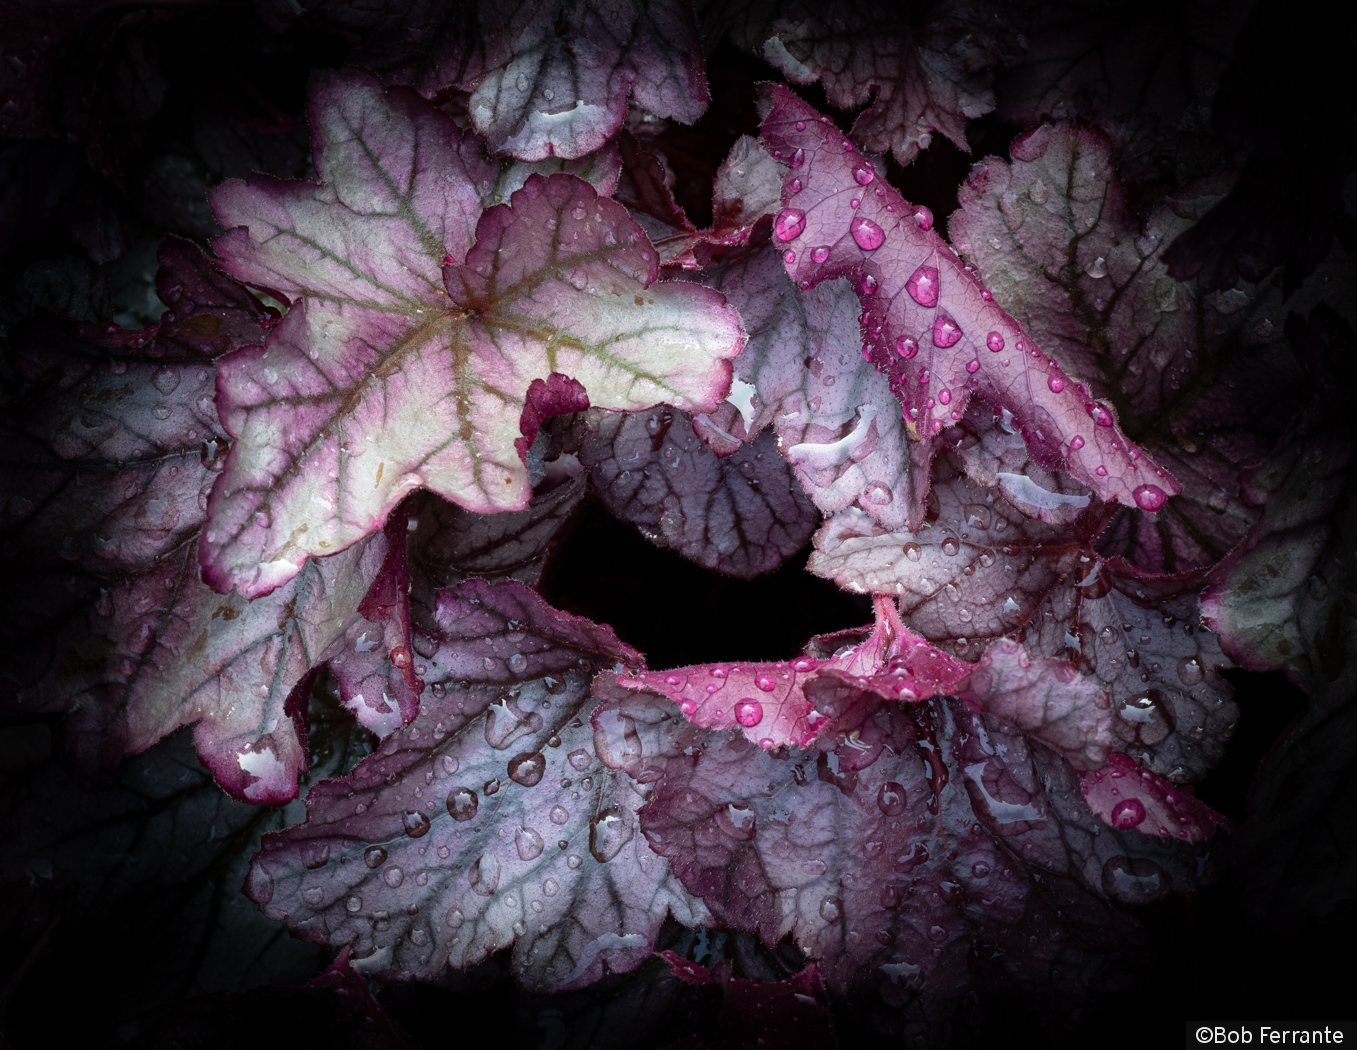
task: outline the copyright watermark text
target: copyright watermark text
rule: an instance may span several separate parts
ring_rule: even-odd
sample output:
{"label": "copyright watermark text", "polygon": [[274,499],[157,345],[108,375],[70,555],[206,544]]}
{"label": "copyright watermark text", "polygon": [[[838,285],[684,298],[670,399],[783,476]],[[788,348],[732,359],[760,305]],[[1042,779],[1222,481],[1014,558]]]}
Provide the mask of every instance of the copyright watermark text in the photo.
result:
{"label": "copyright watermark text", "polygon": [[1201,1025],[1192,1030],[1196,1043],[1203,1045],[1293,1045],[1335,1045],[1344,1043],[1344,1030],[1328,1026],[1297,1027],[1249,1026],[1217,1026]]}

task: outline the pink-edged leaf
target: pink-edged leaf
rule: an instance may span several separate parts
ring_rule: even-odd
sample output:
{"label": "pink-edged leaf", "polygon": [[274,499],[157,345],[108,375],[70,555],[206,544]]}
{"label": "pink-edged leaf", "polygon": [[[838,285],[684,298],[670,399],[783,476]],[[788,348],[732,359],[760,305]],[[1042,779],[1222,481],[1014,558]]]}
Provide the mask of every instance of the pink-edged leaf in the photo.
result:
{"label": "pink-edged leaf", "polygon": [[484,0],[452,6],[430,0],[403,0],[374,9],[356,3],[335,13],[343,20],[373,30],[368,42],[354,56],[356,62],[380,72],[388,83],[411,85],[428,98],[443,96],[452,88],[471,92],[467,109],[477,129],[498,150],[527,161],[552,156],[575,158],[598,149],[622,127],[629,97],[649,112],[691,124],[705,111],[709,99],[698,28],[690,6],[677,0],[633,0],[611,5],[594,0],[520,0],[507,4]]}
{"label": "pink-edged leaf", "polygon": [[792,1050],[838,1050],[824,982],[813,964],[778,982],[732,977],[730,960],[726,960],[709,969],[669,951],[659,953],[675,977],[689,985],[717,985],[723,992],[715,1039],[708,1041],[695,1036],[676,1044],[674,1050],[724,1050],[735,1047],[774,1045]]}
{"label": "pink-edged leaf", "polygon": [[[212,400],[217,358],[260,335],[261,308],[249,294],[214,270],[197,247],[171,240],[161,252],[160,293],[171,306],[157,327],[142,332],[94,331],[110,350],[55,337],[20,351],[15,364],[37,387],[17,417],[6,474],[12,497],[6,539],[28,555],[10,585],[31,598],[6,627],[15,660],[6,703],[21,710],[70,712],[66,739],[85,762],[111,765],[185,725],[193,725],[200,756],[226,790],[251,801],[285,802],[295,794],[298,772],[305,769],[306,687],[311,674],[347,633],[381,639],[340,675],[390,680],[387,700],[353,705],[367,727],[382,733],[413,713],[409,678],[390,666],[391,649],[404,636],[404,594],[397,588],[366,608],[384,627],[367,621],[360,610],[372,576],[399,574],[403,547],[389,557],[385,537],[376,537],[335,559],[321,560],[262,602],[217,593],[201,581],[197,553],[209,488],[220,473],[225,446]],[[50,554],[52,535],[66,537],[57,559]]]}
{"label": "pink-edged leaf", "polygon": [[435,627],[422,644],[425,687],[417,720],[393,734],[347,777],[320,783],[309,791],[307,822],[266,838],[245,888],[268,915],[286,919],[295,934],[322,944],[351,946],[367,973],[432,978],[448,964],[463,968],[510,944],[519,981],[537,990],[576,987],[644,963],[667,913],[690,925],[707,920],[705,909],[686,895],[636,830],[636,811],[645,799],[641,787],[601,766],[594,753],[588,684],[597,667],[643,666],[640,656],[618,641],[610,629],[555,611],[522,584],[471,581],[439,595]]}
{"label": "pink-edged leaf", "polygon": [[765,87],[763,137],[774,156],[793,164],[783,187],[783,209],[774,221],[774,241],[785,250],[788,273],[805,288],[832,277],[849,276],[862,303],[862,346],[905,407],[906,419],[927,439],[960,419],[973,392],[1010,413],[1037,460],[1060,466],[1105,499],[1158,509],[1178,484],[1135,447],[1118,428],[1112,408],[1093,397],[1086,386],[1041,351],[1018,323],[1005,313],[932,228],[931,216],[912,207],[877,175],[870,162],[812,108],[782,87]]}
{"label": "pink-edged leaf", "polygon": [[840,109],[857,109],[871,100],[872,105],[857,117],[851,134],[874,153],[892,151],[900,164],[908,164],[931,143],[933,132],[939,132],[966,151],[965,122],[994,110],[993,71],[1011,52],[1020,31],[1010,10],[977,0],[949,0],[932,6],[921,20],[896,5],[880,0],[842,0],[828,5],[792,0],[766,31],[763,55],[795,84],[821,81],[831,104]]}
{"label": "pink-edged leaf", "polygon": [[613,195],[618,202],[624,205],[658,251],[662,264],[692,265],[690,253],[698,237],[697,231],[673,196],[670,186],[671,177],[663,156],[639,142],[630,132],[623,131],[617,141],[622,162],[618,185]]}
{"label": "pink-edged leaf", "polygon": [[1220,190],[1214,183],[1197,183],[1156,206],[1144,222],[1131,210],[1114,169],[1112,142],[1095,128],[1044,124],[1013,142],[1011,163],[988,157],[975,167],[959,193],[960,207],[949,223],[954,244],[973,263],[1001,306],[1026,320],[1030,333],[1088,385],[1094,398],[1114,404],[1121,427],[1171,472],[1184,491],[1161,506],[1157,497],[1123,513],[1106,549],[1124,554],[1151,571],[1186,571],[1211,565],[1240,540],[1258,514],[1236,494],[1239,470],[1262,457],[1295,411],[1299,371],[1286,347],[1268,342],[1270,303],[1259,289],[1237,289],[1224,296],[1206,296],[1170,276],[1161,255],[1203,199]]}
{"label": "pink-edged leaf", "polygon": [[1192,844],[1213,836],[1219,828],[1229,828],[1229,822],[1185,789],[1136,766],[1135,762],[1121,754],[1113,754],[1100,770],[1080,774],[1082,792],[1089,807],[1111,827],[1124,830],[1137,829],[1145,834],[1176,838]]}
{"label": "pink-edged leaf", "polygon": [[787,169],[770,155],[759,139],[743,134],[735,143],[717,171],[713,183],[713,229],[706,239],[724,244],[746,243],[752,230],[762,216],[775,214],[780,208],[781,183]]}
{"label": "pink-edged leaf", "polygon": [[[1219,669],[1229,665],[1215,635],[1199,626],[1198,594],[1203,574],[1158,576],[1142,573],[1126,562],[1099,557],[1094,544],[1107,508],[1091,505],[1074,525],[1052,525],[1027,516],[998,489],[984,489],[969,478],[940,471],[934,476],[939,515],[926,529],[890,532],[859,512],[844,512],[829,519],[817,534],[809,569],[850,589],[898,596],[904,621],[929,640],[976,660],[992,641],[1008,635],[1022,638],[1031,655],[1071,662],[1088,681],[1077,686],[1092,703],[1109,693],[1115,745],[1157,773],[1179,783],[1199,779],[1221,756],[1239,713]],[[1021,490],[1030,499],[1042,499],[1033,480]]]}
{"label": "pink-edged leaf", "polygon": [[664,401],[692,408],[712,408],[728,387],[729,364],[744,342],[736,315],[710,290],[675,282],[655,284],[656,254],[623,209],[572,175],[532,176],[507,204],[480,213],[480,198],[493,175],[473,139],[463,136],[443,113],[404,90],[385,91],[366,73],[318,76],[311,106],[320,183],[229,182],[214,192],[213,205],[229,232],[214,245],[230,273],[296,301],[265,346],[240,352],[224,363],[219,388],[224,423],[236,441],[212,499],[210,527],[203,548],[205,575],[214,585],[262,595],[291,577],[307,557],[342,549],[374,530],[406,493],[424,486],[475,512],[522,509],[530,497],[529,472],[516,446],[530,385],[558,373],[584,386],[593,405],[634,410]]}
{"label": "pink-edged leaf", "polygon": [[[677,704],[688,722],[703,728],[738,731],[765,750],[791,745],[802,749],[857,722],[864,702],[874,706],[878,698],[910,703],[940,695],[957,695],[1058,749],[1080,768],[1100,765],[1113,745],[1107,691],[1083,682],[1076,669],[1060,660],[1030,656],[1016,643],[1001,639],[974,665],[940,651],[904,627],[890,599],[877,598],[875,626],[856,633],[861,639],[837,648],[833,655],[763,663],[724,663],[600,676],[594,692],[605,700],[622,700],[629,692],[657,694]],[[611,726],[606,711],[595,720],[601,731]]]}
{"label": "pink-edged leaf", "polygon": [[622,175],[622,156],[618,146],[620,139],[610,140],[596,151],[574,159],[551,157],[536,161],[527,161],[499,158],[499,172],[492,189],[486,194],[483,201],[486,206],[508,202],[514,192],[522,188],[532,174],[547,176],[560,173],[573,175],[589,183],[603,196],[616,195]]}
{"label": "pink-edged leaf", "polygon": [[801,485],[823,512],[831,513],[856,505],[891,528],[901,527],[924,505],[932,443],[912,440],[888,381],[858,352],[858,303],[847,281],[827,281],[801,294],[785,276],[780,249],[756,234],[748,249],[720,256],[709,272],[711,282],[740,313],[749,339],[736,364],[731,399],[744,392],[741,410],[749,435],[771,426]]}
{"label": "pink-edged leaf", "polygon": [[[770,946],[790,934],[838,995],[877,990],[892,1004],[923,997],[932,1016],[947,1016],[969,988],[1006,980],[1040,996],[1052,964],[1069,974],[1096,944],[1107,950],[1130,930],[1098,897],[1144,902],[1208,879],[1221,851],[1218,843],[1169,843],[1105,827],[1084,803],[1072,768],[954,700],[864,708],[853,731],[840,734],[830,750],[799,755],[762,751],[739,735],[700,729],[675,718],[658,699],[640,693],[617,705],[605,705],[594,719],[630,720],[653,793],[641,813],[641,827],[654,850],[669,858],[675,874],[728,926],[754,931]],[[1082,994],[1076,979],[1054,990],[1055,996]]]}
{"label": "pink-edged leaf", "polygon": [[818,514],[797,485],[771,434],[765,434],[720,459],[696,434],[691,417],[676,409],[664,407],[642,413],[589,412],[580,421],[578,455],[612,513],[635,526],[653,542],[672,548],[700,565],[746,579],[772,570],[805,545],[819,520]]}
{"label": "pink-edged leaf", "polygon": [[1077,769],[1100,769],[1118,742],[1114,733],[1110,691],[1097,678],[1081,675],[1076,665],[1049,657],[1029,655],[1021,645],[1009,639],[1000,639],[990,646],[962,686],[955,691],[967,701],[1023,733],[1053,748]]}

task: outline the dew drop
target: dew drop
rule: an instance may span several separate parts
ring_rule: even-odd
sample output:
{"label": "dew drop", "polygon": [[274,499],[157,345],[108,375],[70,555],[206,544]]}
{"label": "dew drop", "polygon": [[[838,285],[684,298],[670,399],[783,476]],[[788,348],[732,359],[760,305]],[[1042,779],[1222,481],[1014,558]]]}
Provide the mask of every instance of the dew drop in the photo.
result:
{"label": "dew drop", "polygon": [[954,556],[959,552],[960,548],[959,542],[953,537],[949,536],[941,542],[941,549],[944,554],[950,557]]}
{"label": "dew drop", "polygon": [[1085,407],[1087,413],[1097,426],[1113,427],[1113,420],[1110,411],[1104,406],[1097,402],[1089,401]]}
{"label": "dew drop", "polygon": [[796,260],[796,254],[793,250],[788,250],[783,254],[784,262],[788,265],[794,264]]}
{"label": "dew drop", "polygon": [[1160,487],[1150,484],[1145,484],[1133,489],[1133,497],[1136,503],[1141,509],[1151,512],[1159,510],[1164,504],[1167,498],[1166,494]]}
{"label": "dew drop", "polygon": [[459,761],[455,756],[449,755],[444,755],[441,760],[442,769],[446,775],[451,775],[456,773],[459,767]]}
{"label": "dew drop", "polygon": [[874,251],[880,248],[885,240],[885,234],[882,228],[873,221],[859,215],[850,224],[850,234],[861,249],[865,251]]}
{"label": "dew drop", "polygon": [[322,889],[318,887],[310,887],[304,891],[302,895],[304,900],[308,905],[315,906],[320,905],[324,897],[324,893]]}
{"label": "dew drop", "polygon": [[913,218],[919,228],[926,232],[932,229],[934,220],[932,212],[928,207],[920,205],[916,207],[913,214]]}
{"label": "dew drop", "polygon": [[903,545],[903,552],[909,560],[915,562],[919,561],[922,555],[922,550],[919,544],[914,542],[909,542]]}
{"label": "dew drop", "polygon": [[756,815],[752,807],[739,803],[731,803],[716,810],[715,816],[718,827],[736,841],[748,841],[755,836],[757,822]]}
{"label": "dew drop", "polygon": [[991,351],[996,353],[1002,351],[1005,347],[1005,340],[1001,333],[996,331],[992,331],[987,334],[986,344]]}
{"label": "dew drop", "polygon": [[388,886],[392,888],[397,888],[403,883],[404,873],[402,869],[396,865],[387,869],[383,875],[383,879]]}
{"label": "dew drop", "polygon": [[980,362],[978,358],[970,360],[965,366],[965,368],[968,373],[973,374],[979,370],[980,366]]}
{"label": "dew drop", "polygon": [[1108,271],[1105,258],[1100,256],[1092,261],[1086,268],[1086,273],[1091,277],[1095,279],[1100,279],[1105,277]]}
{"label": "dew drop", "polygon": [[542,854],[545,844],[540,834],[531,828],[519,827],[515,837],[515,844],[517,852],[521,860],[526,861],[534,860]]}
{"label": "dew drop", "polygon": [[422,837],[430,830],[431,824],[430,818],[419,811],[411,810],[403,813],[402,818],[404,830],[409,837],[414,838]]}
{"label": "dew drop", "polygon": [[508,777],[515,782],[526,787],[536,786],[543,778],[546,767],[545,759],[541,752],[527,752],[514,756],[508,763]]}
{"label": "dew drop", "polygon": [[589,851],[601,864],[612,860],[632,838],[634,833],[634,826],[616,809],[611,808],[602,812],[591,822],[589,836]]}
{"label": "dew drop", "polygon": [[924,264],[919,266],[906,282],[906,289],[914,300],[921,305],[927,307],[935,307],[939,300],[939,273],[936,267]]}
{"label": "dew drop", "polygon": [[764,712],[760,702],[752,698],[745,698],[737,703],[734,710],[736,721],[742,726],[749,728],[756,726],[762,721]]}
{"label": "dew drop", "polygon": [[447,800],[447,808],[450,815],[458,822],[464,822],[473,819],[476,815],[478,807],[478,798],[475,791],[467,787],[459,787],[453,789],[449,794]]}
{"label": "dew drop", "polygon": [[1133,828],[1141,824],[1147,815],[1144,805],[1139,799],[1131,798],[1119,801],[1111,809],[1111,823],[1113,827],[1122,830]]}
{"label": "dew drop", "polygon": [[364,862],[370,869],[374,869],[382,865],[387,858],[387,853],[385,849],[379,846],[370,846],[364,852]]}
{"label": "dew drop", "polygon": [[527,670],[528,666],[528,661],[524,654],[515,651],[510,657],[508,661],[509,668],[515,673],[520,674]]}
{"label": "dew drop", "polygon": [[1062,377],[1057,375],[1051,375],[1048,379],[1048,388],[1054,393],[1059,393],[1063,391],[1065,385]]}
{"label": "dew drop", "polygon": [[889,504],[893,497],[893,490],[887,485],[878,481],[871,481],[863,491],[863,499],[868,503],[878,506],[884,506]]}
{"label": "dew drop", "polygon": [[570,818],[570,813],[566,808],[560,805],[553,806],[548,815],[551,822],[557,825],[564,825]]}
{"label": "dew drop", "polygon": [[585,771],[592,765],[592,758],[587,750],[580,748],[571,752],[568,756],[568,760],[572,767],[579,771]]}
{"label": "dew drop", "polygon": [[824,921],[830,923],[837,922],[842,914],[842,902],[837,896],[827,895],[821,899],[819,907],[819,914]]}
{"label": "dew drop", "polygon": [[758,689],[765,692],[772,692],[776,687],[776,681],[772,675],[767,673],[761,673],[756,676],[755,683]]}
{"label": "dew drop", "polygon": [[913,337],[907,336],[901,336],[896,339],[895,346],[896,352],[902,357],[908,359],[912,358],[918,353],[918,343]]}
{"label": "dew drop", "polygon": [[302,850],[302,863],[305,868],[313,870],[323,867],[328,861],[330,857],[330,847],[328,843],[322,842],[312,842],[306,844]]}
{"label": "dew drop", "polygon": [[774,228],[777,238],[784,242],[796,239],[805,230],[805,213],[799,209],[785,208],[778,215],[775,221]]}
{"label": "dew drop", "polygon": [[573,870],[579,868],[582,863],[582,858],[578,855],[573,853],[568,855],[566,860],[567,866]]}
{"label": "dew drop", "polygon": [[180,382],[180,374],[178,368],[166,367],[156,373],[152,381],[154,386],[161,394],[168,395],[176,389]]}
{"label": "dew drop", "polygon": [[1080,449],[1084,446],[1085,442],[1081,435],[1075,434],[1069,439],[1068,446],[1071,451],[1076,451]]}
{"label": "dew drop", "polygon": [[[803,148],[797,148],[793,153],[789,160],[789,164],[791,168],[799,168],[804,164],[805,156],[805,152]],[[804,130],[803,126],[797,130]]]}
{"label": "dew drop", "polygon": [[1187,656],[1179,659],[1177,663],[1177,673],[1180,680],[1185,685],[1190,687],[1198,684],[1204,679],[1204,672],[1201,664],[1196,657]]}
{"label": "dew drop", "polygon": [[811,253],[812,260],[817,263],[824,263],[830,254],[830,249],[826,246],[820,246],[813,249]]}
{"label": "dew drop", "polygon": [[877,796],[877,804],[882,813],[888,816],[897,816],[905,810],[907,801],[905,789],[899,782],[887,781],[879,788]]}
{"label": "dew drop", "polygon": [[346,910],[352,914],[358,913],[362,907],[362,901],[361,897],[355,896],[350,896],[346,902]]}
{"label": "dew drop", "polygon": [[874,173],[866,164],[860,163],[853,167],[853,177],[858,184],[865,186],[870,184],[874,179]]}
{"label": "dew drop", "polygon": [[956,321],[944,311],[940,311],[935,318],[932,336],[935,346],[942,348],[948,348],[959,342],[963,334],[962,330]]}
{"label": "dew drop", "polygon": [[464,922],[464,916],[459,907],[454,907],[446,913],[445,921],[446,925],[453,929],[460,928]]}

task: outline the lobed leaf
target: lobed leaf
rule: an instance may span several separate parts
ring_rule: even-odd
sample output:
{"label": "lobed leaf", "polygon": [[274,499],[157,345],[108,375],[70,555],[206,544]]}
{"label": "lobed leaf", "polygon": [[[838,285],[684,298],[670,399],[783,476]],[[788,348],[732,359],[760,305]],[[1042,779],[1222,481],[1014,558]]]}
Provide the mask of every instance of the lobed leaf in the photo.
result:
{"label": "lobed leaf", "polygon": [[439,111],[407,91],[383,89],[365,73],[319,76],[311,101],[319,183],[229,182],[215,192],[212,204],[229,232],[215,243],[225,266],[241,280],[272,289],[296,302],[265,344],[225,361],[219,386],[224,425],[236,441],[211,501],[211,522],[203,547],[204,572],[213,585],[260,596],[292,577],[306,558],[343,549],[374,530],[404,496],[422,486],[477,512],[520,510],[530,499],[528,471],[518,448],[526,398],[533,383],[559,373],[587,389],[591,404],[608,409],[642,409],[663,401],[690,408],[711,408],[728,385],[728,364],[744,341],[736,316],[709,290],[681,283],[656,283],[656,254],[622,208],[571,175],[531,176],[508,204],[479,212],[494,175],[476,143]]}
{"label": "lobed leaf", "polygon": [[[862,305],[862,344],[876,369],[886,375],[919,441],[926,442],[961,418],[973,392],[1011,413],[1037,460],[1064,469],[1105,499],[1158,510],[1179,485],[1138,450],[1117,427],[1113,411],[1036,346],[1020,325],[1005,313],[932,228],[932,216],[909,205],[877,175],[873,165],[815,111],[784,88],[765,88],[763,137],[775,156],[793,165],[783,186],[783,209],[774,222],[774,235],[792,277],[805,288],[839,275],[852,279]],[[923,510],[915,506],[908,518],[917,527]]]}

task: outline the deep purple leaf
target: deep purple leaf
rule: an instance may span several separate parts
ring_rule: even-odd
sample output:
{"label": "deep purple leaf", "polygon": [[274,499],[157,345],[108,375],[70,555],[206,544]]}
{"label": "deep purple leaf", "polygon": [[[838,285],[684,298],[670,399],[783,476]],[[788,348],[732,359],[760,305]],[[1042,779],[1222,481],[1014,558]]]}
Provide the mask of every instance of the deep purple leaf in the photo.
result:
{"label": "deep purple leaf", "polygon": [[531,176],[508,204],[480,213],[494,173],[475,139],[462,135],[445,115],[406,90],[385,91],[365,73],[318,76],[311,105],[319,183],[229,182],[214,192],[213,205],[229,232],[214,245],[232,275],[295,301],[264,347],[241,352],[224,364],[220,387],[224,424],[237,440],[214,494],[203,553],[206,576],[214,585],[262,595],[293,576],[306,558],[343,549],[373,530],[408,492],[425,486],[473,511],[518,510],[530,499],[528,471],[517,449],[525,398],[532,382],[558,372],[583,385],[599,408],[641,409],[665,400],[685,407],[712,408],[728,385],[728,364],[744,341],[736,316],[710,290],[674,282],[654,284],[659,260],[624,210],[572,175]]}
{"label": "deep purple leaf", "polygon": [[791,0],[767,29],[762,54],[794,83],[822,82],[830,103],[841,110],[853,110],[872,102],[855,120],[851,135],[874,153],[893,152],[898,163],[907,164],[929,145],[935,130],[966,151],[965,122],[994,110],[993,70],[1022,49],[1017,7],[966,0],[951,0],[931,5],[921,17],[883,0],[836,0],[828,4]]}
{"label": "deep purple leaf", "polygon": [[[783,209],[774,222],[775,241],[784,248],[788,273],[806,288],[832,277],[849,276],[862,303],[863,349],[905,407],[906,419],[924,442],[961,418],[973,392],[1011,413],[1037,459],[1061,467],[1106,499],[1158,509],[1179,485],[1133,445],[1117,427],[1113,409],[1097,399],[1077,375],[1067,375],[1063,367],[1077,368],[1078,362],[1060,363],[1042,353],[1015,320],[1005,313],[932,228],[931,215],[912,207],[879,177],[871,164],[817,112],[782,87],[766,88],[763,136],[774,156],[794,165],[783,185]],[[914,508],[908,518],[917,526],[922,520],[922,507]]]}
{"label": "deep purple leaf", "polygon": [[610,629],[555,611],[522,584],[473,581],[439,594],[436,633],[420,644],[425,685],[416,722],[395,732],[348,777],[318,784],[309,792],[307,823],[266,838],[246,888],[268,915],[286,919],[295,934],[318,943],[352,946],[362,969],[392,977],[435,976],[447,963],[461,968],[514,944],[514,969],[522,982],[539,990],[583,986],[606,972],[630,970],[645,960],[667,911],[685,923],[701,923],[706,913],[670,878],[668,867],[634,831],[644,791],[626,777],[612,777],[596,758],[589,697],[589,681],[598,667],[642,666],[640,655],[618,642]]}
{"label": "deep purple leaf", "polygon": [[766,433],[720,459],[695,432],[692,418],[682,411],[662,406],[649,412],[629,413],[590,412],[579,423],[579,457],[612,513],[639,528],[652,542],[673,548],[702,566],[746,579],[772,570],[805,545],[819,520],[817,512],[797,485],[771,434]]}
{"label": "deep purple leaf", "polygon": [[674,198],[669,185],[671,177],[662,155],[646,147],[629,132],[623,131],[616,140],[622,160],[621,172],[614,198],[625,206],[659,253],[662,264],[691,265],[689,254],[699,234]]}
{"label": "deep purple leaf", "polygon": [[854,731],[841,733],[831,751],[804,753],[764,752],[738,735],[703,730],[676,719],[663,701],[640,694],[617,705],[604,705],[594,720],[628,720],[637,740],[632,760],[656,786],[640,817],[647,840],[724,924],[757,932],[770,946],[788,933],[819,968],[836,995],[875,989],[896,1005],[922,995],[928,1015],[941,1020],[972,985],[1010,982],[1039,997],[1081,994],[1092,952],[1109,949],[1130,931],[1099,897],[1141,902],[1193,886],[1213,869],[1219,846],[1154,839],[1108,827],[1086,807],[1071,767],[952,700],[867,708]]}

